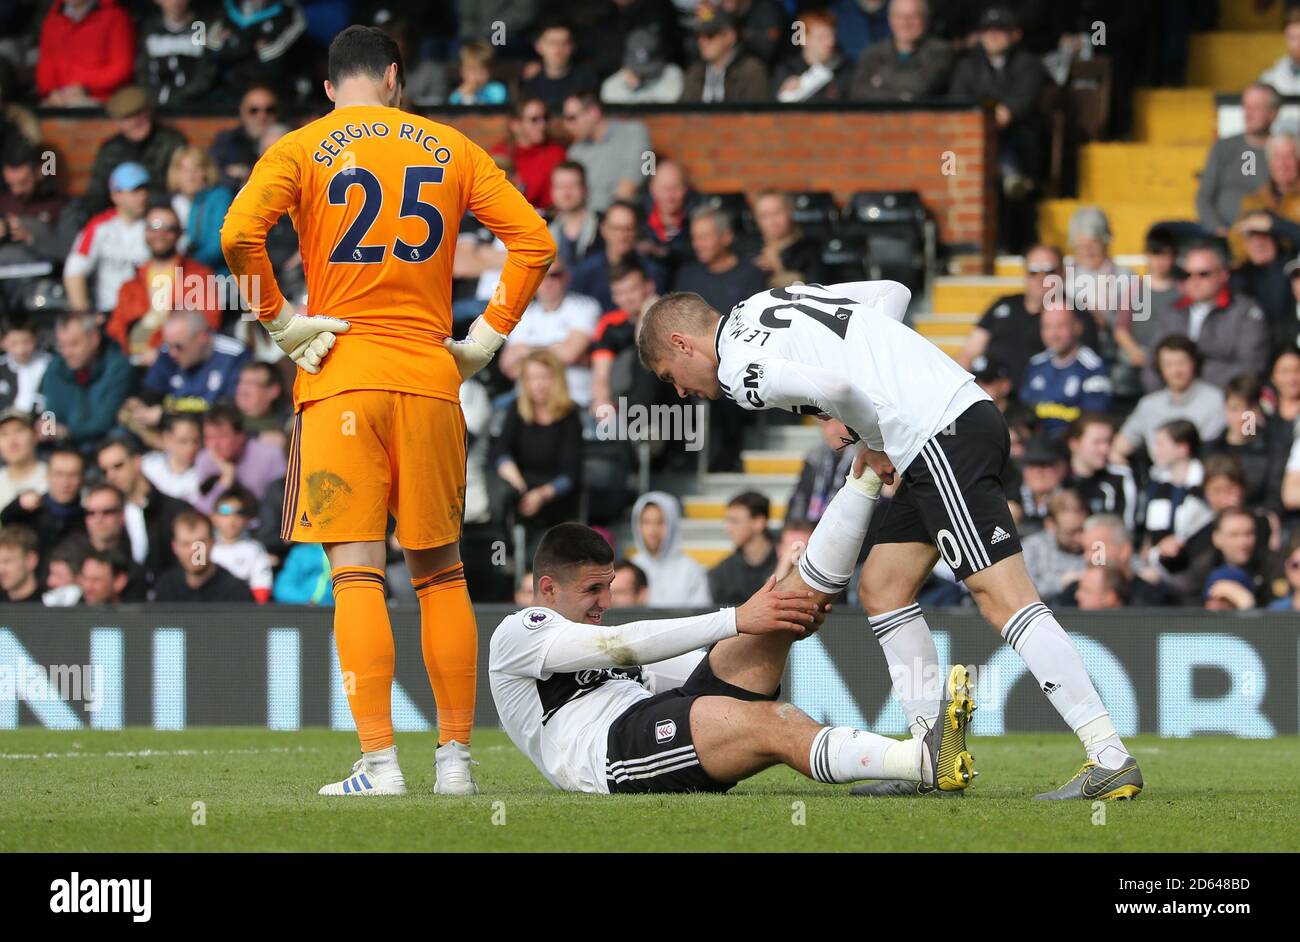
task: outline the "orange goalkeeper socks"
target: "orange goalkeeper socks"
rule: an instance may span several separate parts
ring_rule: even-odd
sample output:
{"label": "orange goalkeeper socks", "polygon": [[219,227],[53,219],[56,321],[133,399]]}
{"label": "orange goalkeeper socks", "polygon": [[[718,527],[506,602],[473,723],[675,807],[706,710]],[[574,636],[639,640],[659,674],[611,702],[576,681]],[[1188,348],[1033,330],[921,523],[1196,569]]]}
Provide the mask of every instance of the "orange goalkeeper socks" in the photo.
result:
{"label": "orange goalkeeper socks", "polygon": [[340,566],[331,570],[335,602],[334,631],[344,685],[364,753],[385,749],[395,744],[391,713],[391,693],[394,674],[394,644],[385,595],[385,578],[383,570],[362,566]]}
{"label": "orange goalkeeper socks", "polygon": [[426,577],[411,580],[420,602],[422,649],[426,668],[437,705],[440,746],[452,740],[469,745],[475,705],[478,632],[462,564],[458,563]]}

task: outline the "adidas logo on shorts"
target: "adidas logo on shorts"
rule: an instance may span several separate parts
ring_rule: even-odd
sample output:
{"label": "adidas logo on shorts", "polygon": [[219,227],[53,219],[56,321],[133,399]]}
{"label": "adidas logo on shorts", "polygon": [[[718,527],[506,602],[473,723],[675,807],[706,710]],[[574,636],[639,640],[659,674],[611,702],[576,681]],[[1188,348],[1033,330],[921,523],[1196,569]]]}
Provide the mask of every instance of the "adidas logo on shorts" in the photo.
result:
{"label": "adidas logo on shorts", "polygon": [[1010,538],[1010,534],[999,526],[995,528],[990,540],[990,545],[995,545],[1000,542],[1009,538]]}

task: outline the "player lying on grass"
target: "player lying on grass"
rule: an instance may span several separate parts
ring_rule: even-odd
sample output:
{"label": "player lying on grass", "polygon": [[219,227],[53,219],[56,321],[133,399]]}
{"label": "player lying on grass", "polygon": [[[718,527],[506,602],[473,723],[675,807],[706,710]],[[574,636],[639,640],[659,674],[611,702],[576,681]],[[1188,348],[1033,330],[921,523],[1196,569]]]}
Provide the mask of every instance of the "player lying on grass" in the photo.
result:
{"label": "player lying on grass", "polygon": [[[1131,799],[1142,789],[1142,775],[1118,734],[1073,643],[1034,589],[1026,570],[1003,486],[1009,463],[1009,434],[1001,413],[968,372],[902,321],[911,293],[899,283],[883,281],[831,285],[799,285],[755,294],[723,316],[695,293],[664,295],[642,316],[637,340],[644,365],[684,396],[729,397],[748,410],[775,408],[838,418],[862,444],[853,467],[868,466],[889,484],[897,473],[902,479],[860,575],[859,594],[890,667],[895,690],[916,736],[926,735],[939,713],[937,652],[915,595],[941,555],[974,596],[982,614],[1023,659],[1046,696],[1084,745],[1088,759],[1069,783],[1038,798]],[[847,577],[803,569],[804,580],[813,588],[830,592],[847,584]],[[927,790],[905,782],[862,786],[859,794],[914,795]]]}
{"label": "player lying on grass", "polygon": [[[551,783],[562,790],[601,793],[650,792],[725,792],[741,780],[780,763],[820,782],[843,783],[879,778],[925,783],[942,790],[965,789],[973,775],[964,739],[973,705],[965,668],[953,668],[939,713],[944,720],[922,737],[899,741],[851,727],[825,727],[777,697],[791,644],[817,628],[823,605],[808,590],[775,588],[775,577],[743,605],[693,617],[639,621],[615,627],[601,626],[614,574],[614,552],[598,533],[580,524],[561,524],[546,532],[534,556],[535,604],[503,619],[490,640],[489,679],[497,712],[509,736]],[[858,494],[863,505],[875,500]]]}

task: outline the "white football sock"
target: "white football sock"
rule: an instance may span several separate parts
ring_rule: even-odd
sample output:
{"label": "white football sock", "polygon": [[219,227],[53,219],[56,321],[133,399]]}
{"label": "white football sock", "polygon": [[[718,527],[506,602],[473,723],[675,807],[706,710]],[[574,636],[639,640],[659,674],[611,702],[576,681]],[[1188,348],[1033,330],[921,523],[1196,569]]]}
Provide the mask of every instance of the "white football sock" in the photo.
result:
{"label": "white football sock", "polygon": [[368,763],[375,764],[380,764],[392,761],[396,761],[397,755],[395,746],[391,746],[384,749],[367,752],[362,752]]}
{"label": "white football sock", "polygon": [[1034,602],[1019,610],[1000,631],[1002,635],[1024,661],[1053,706],[1081,740],[1090,758],[1109,768],[1117,767],[1129,754],[1118,735],[1074,645],[1051,611],[1041,602]]}
{"label": "white football sock", "polygon": [[[847,587],[853,573],[869,524],[879,499],[868,495],[868,488],[850,476],[850,480],[837,493],[828,505],[809,539],[807,547],[799,562],[799,572],[806,585],[820,592],[836,594]],[[875,489],[878,496],[878,482]]]}
{"label": "white football sock", "polygon": [[826,783],[846,783],[872,779],[922,781],[922,756],[925,750],[920,740],[898,740],[850,727],[824,727],[815,736],[811,746],[809,761],[813,779]]}
{"label": "white football sock", "polygon": [[932,636],[919,605],[915,604],[870,617],[868,621],[887,659],[893,688],[904,710],[911,735],[916,738],[922,738],[937,720],[941,697],[938,657]]}

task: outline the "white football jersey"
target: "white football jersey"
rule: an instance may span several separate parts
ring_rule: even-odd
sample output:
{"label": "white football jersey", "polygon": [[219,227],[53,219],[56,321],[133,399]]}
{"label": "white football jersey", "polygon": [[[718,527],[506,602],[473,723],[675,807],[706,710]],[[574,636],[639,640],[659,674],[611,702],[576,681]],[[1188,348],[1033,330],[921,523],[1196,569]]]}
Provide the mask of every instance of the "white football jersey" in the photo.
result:
{"label": "white football jersey", "polygon": [[635,703],[652,695],[642,667],[592,669],[569,673],[552,673],[543,669],[547,650],[560,629],[572,624],[560,614],[545,607],[531,607],[507,616],[492,634],[489,649],[489,683],[500,721],[517,747],[521,749],[551,783],[562,790],[608,793],[605,770],[609,725]]}
{"label": "white football jersey", "polygon": [[[725,394],[750,411],[777,407],[801,414],[826,414],[838,419],[874,449],[884,451],[901,474],[926,442],[974,403],[990,399],[968,372],[927,339],[901,323],[911,292],[892,280],[829,285],[801,284],[759,293],[735,306],[720,322],[715,342],[719,363],[718,377]],[[837,389],[836,395],[819,395],[819,389]]]}

